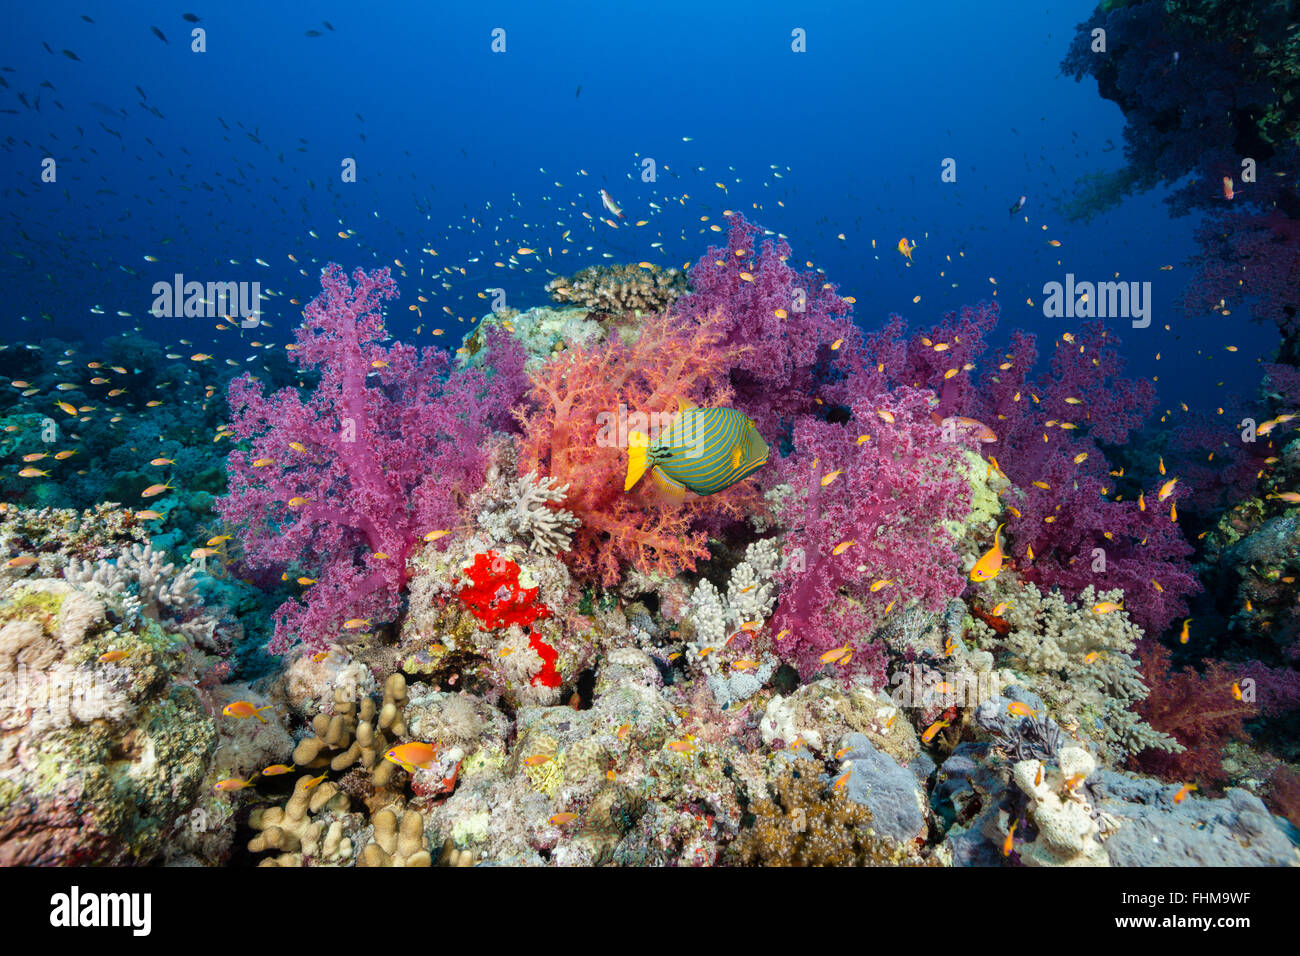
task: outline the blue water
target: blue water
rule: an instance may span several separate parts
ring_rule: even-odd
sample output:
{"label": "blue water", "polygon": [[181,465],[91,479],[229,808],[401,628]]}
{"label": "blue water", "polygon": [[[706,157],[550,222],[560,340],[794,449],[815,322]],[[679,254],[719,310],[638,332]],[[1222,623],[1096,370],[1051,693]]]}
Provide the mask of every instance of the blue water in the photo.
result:
{"label": "blue water", "polygon": [[[247,362],[251,340],[286,343],[321,263],[406,265],[389,326],[398,337],[426,342],[436,326],[450,348],[487,306],[478,293],[499,286],[516,307],[544,303],[548,268],[565,275],[591,263],[648,260],[682,267],[720,237],[709,229],[729,208],[789,237],[796,259],[813,262],[856,301],[857,321],[873,329],[894,311],[923,326],[949,310],[996,294],[1005,311],[1000,336],[1020,327],[1052,335],[1069,327],[1038,309],[1045,281],[1119,278],[1152,282],[1155,309],[1149,330],[1116,323],[1134,372],[1161,376],[1161,402],[1214,406],[1226,391],[1250,392],[1276,335],[1247,318],[1185,316],[1177,305],[1189,271],[1195,217],[1171,220],[1158,192],[1140,196],[1084,225],[1067,223],[1060,211],[1081,174],[1122,165],[1122,113],[1097,95],[1095,83],[1060,77],[1057,65],[1094,0],[1063,3],[790,4],[762,2],[701,8],[695,3],[305,4],[228,3],[197,9],[208,52],[192,53],[185,8],[149,3],[30,3],[7,10],[3,42],[0,132],[4,195],[0,339],[98,339],[132,328],[168,344],[182,337],[218,357]],[[153,320],[151,285],[179,273],[203,281],[256,280],[277,295],[265,305],[271,327],[253,334],[214,330],[211,319]],[[603,186],[628,216],[617,231],[600,222]],[[539,250],[512,268],[494,267],[522,246]],[[895,250],[901,236],[918,243],[911,267]],[[57,182],[39,182],[44,157],[57,161]],[[807,52],[791,52],[791,30],[806,30]],[[645,156],[657,162],[657,182],[640,181]],[[339,181],[345,158],[357,163],[357,182]],[[940,181],[945,158],[956,160],[957,182]],[[505,52],[491,51],[493,29],[505,29]],[[1023,193],[1024,213],[1009,217],[1007,208]]]}

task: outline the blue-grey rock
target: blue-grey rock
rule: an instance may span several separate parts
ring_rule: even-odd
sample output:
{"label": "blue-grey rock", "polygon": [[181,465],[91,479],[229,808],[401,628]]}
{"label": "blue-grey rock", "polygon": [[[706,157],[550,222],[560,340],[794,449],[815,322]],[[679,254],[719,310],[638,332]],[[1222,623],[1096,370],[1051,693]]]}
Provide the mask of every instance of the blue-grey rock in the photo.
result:
{"label": "blue-grey rock", "polygon": [[877,833],[901,843],[907,843],[924,835],[926,830],[925,803],[915,774],[875,748],[867,737],[859,732],[845,736],[842,746],[849,748],[843,759],[850,763],[850,773],[845,787],[848,798],[869,808],[873,817],[873,827]]}
{"label": "blue-grey rock", "polygon": [[1104,843],[1113,866],[1300,866],[1300,853],[1258,797],[1236,787],[1228,790],[1224,798],[1205,798],[1192,794],[1176,805],[1173,799],[1179,788],[1175,785],[1105,770],[1098,774],[1092,789],[1100,797],[1099,809],[1115,818],[1121,826]]}

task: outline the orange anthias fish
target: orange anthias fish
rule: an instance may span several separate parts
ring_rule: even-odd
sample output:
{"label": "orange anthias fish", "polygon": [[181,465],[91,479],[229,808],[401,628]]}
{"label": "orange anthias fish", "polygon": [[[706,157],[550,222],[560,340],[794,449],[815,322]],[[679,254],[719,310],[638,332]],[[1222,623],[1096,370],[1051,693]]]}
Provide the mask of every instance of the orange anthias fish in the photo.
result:
{"label": "orange anthias fish", "polygon": [[1178,791],[1173,798],[1174,804],[1181,804],[1192,791],[1198,789],[1197,785],[1193,784],[1185,784]]}
{"label": "orange anthias fish", "polygon": [[273,776],[280,775],[291,772],[297,768],[293,765],[275,764],[262,769],[261,774],[264,776]]}
{"label": "orange anthias fish", "polygon": [[909,243],[908,239],[904,237],[899,240],[897,247],[899,252],[910,262],[912,261],[912,252],[915,248],[915,242]]}
{"label": "orange anthias fish", "polygon": [[927,744],[931,743],[940,730],[950,725],[950,722],[946,720],[938,720],[931,724],[923,733],[921,737],[922,743]]}
{"label": "orange anthias fish", "polygon": [[681,753],[694,753],[698,752],[699,748],[695,741],[695,736],[691,734],[687,734],[684,738],[668,742],[666,746],[673,751]]}
{"label": "orange anthias fish", "polygon": [[995,532],[995,539],[993,547],[977,560],[970,573],[970,580],[977,582],[982,582],[994,579],[1002,568],[1004,557],[999,538],[1001,530],[1006,524],[999,524]]}
{"label": "orange anthias fish", "polygon": [[384,754],[385,759],[401,767],[409,772],[414,773],[417,768],[427,770],[432,768],[438,751],[437,746],[431,743],[419,742],[410,742],[393,747]]}
{"label": "orange anthias fish", "polygon": [[1004,857],[1009,857],[1014,847],[1014,834],[1018,821],[1014,821],[1011,825],[1002,847],[1002,853]]}
{"label": "orange anthias fish", "polygon": [[222,711],[223,715],[236,718],[243,718],[254,717],[263,724],[268,722],[261,716],[260,712],[272,708],[270,704],[257,707],[252,702],[244,700],[233,702],[225,706]]}
{"label": "orange anthias fish", "polygon": [[819,661],[823,663],[833,663],[846,664],[852,659],[852,649],[850,645],[845,645],[832,649],[824,653],[819,657]]}
{"label": "orange anthias fish", "polygon": [[251,787],[257,775],[255,774],[247,780],[243,780],[238,778],[229,778],[221,780],[214,786],[214,790],[219,791],[233,791]]}

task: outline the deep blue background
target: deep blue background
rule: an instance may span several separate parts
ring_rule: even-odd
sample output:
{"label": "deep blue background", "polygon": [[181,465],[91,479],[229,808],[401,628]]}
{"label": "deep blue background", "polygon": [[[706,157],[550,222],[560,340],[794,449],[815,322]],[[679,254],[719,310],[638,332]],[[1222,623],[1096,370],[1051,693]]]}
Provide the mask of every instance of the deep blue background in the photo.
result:
{"label": "deep blue background", "polygon": [[[735,209],[790,238],[796,260],[813,262],[857,302],[857,321],[873,329],[895,310],[919,325],[997,291],[1004,313],[1001,335],[1023,326],[1050,336],[1073,326],[1041,315],[1042,285],[1071,271],[1082,280],[1121,278],[1155,283],[1156,321],[1144,332],[1117,323],[1135,372],[1160,375],[1162,403],[1218,404],[1217,381],[1248,393],[1275,337],[1238,312],[1229,318],[1184,316],[1175,308],[1190,273],[1194,219],[1170,220],[1158,194],[1141,196],[1086,226],[1065,224],[1058,210],[1080,174],[1122,164],[1122,116],[1094,87],[1059,76],[1058,63],[1094,1],[894,4],[872,3],[628,3],[219,3],[212,9],[133,2],[11,4],[0,44],[8,89],[0,89],[0,131],[4,211],[0,336],[7,341],[54,336],[96,338],[134,326],[168,343],[181,335],[220,356],[245,357],[248,347],[203,319],[158,326],[147,314],[156,278],[255,279],[284,295],[267,310],[274,327],[252,337],[283,344],[298,316],[286,297],[311,298],[320,263],[407,265],[389,325],[400,338],[414,335],[416,295],[427,295],[423,327],[444,326],[453,348],[466,326],[438,311],[445,304],[466,320],[487,310],[478,292],[499,284],[517,307],[545,302],[546,268],[566,274],[593,262],[643,260],[682,265],[702,254],[724,209]],[[622,204],[627,218],[616,231],[599,222],[601,185]],[[190,53],[187,9],[203,17],[208,52]],[[60,163],[57,185],[39,183],[39,161],[48,154]],[[540,250],[513,270],[493,267],[522,245]],[[659,182],[640,183],[638,156],[655,157]],[[918,243],[910,268],[894,248],[902,235]],[[342,158],[358,160],[359,182],[339,182]],[[450,293],[431,277],[444,266],[459,267]],[[793,27],[806,29],[808,53],[790,52]],[[939,181],[945,156],[959,163],[956,184]],[[504,55],[489,50],[493,27],[508,31]],[[1007,207],[1023,192],[1025,213],[1010,218]],[[142,109],[137,84],[165,120]],[[578,241],[560,256],[564,229]]]}

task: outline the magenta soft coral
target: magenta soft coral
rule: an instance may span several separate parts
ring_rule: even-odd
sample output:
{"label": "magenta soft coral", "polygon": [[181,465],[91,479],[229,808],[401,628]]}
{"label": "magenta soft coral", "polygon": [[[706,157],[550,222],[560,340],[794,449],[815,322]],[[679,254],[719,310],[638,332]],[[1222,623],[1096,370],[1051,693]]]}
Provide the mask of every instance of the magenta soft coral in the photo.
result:
{"label": "magenta soft coral", "polygon": [[1100,323],[1092,322],[1054,343],[1050,372],[1030,377],[1038,356],[1035,336],[1017,332],[998,367],[986,371],[966,413],[987,422],[999,434],[999,442],[987,448],[1017,490],[1007,497],[1009,549],[1030,579],[1044,588],[1059,587],[1073,596],[1089,584],[1099,589],[1123,588],[1129,613],[1147,632],[1155,634],[1186,613],[1186,597],[1200,588],[1186,561],[1193,550],[1171,517],[1171,505],[1190,490],[1186,485],[1174,489],[1172,501],[1157,502],[1158,485],[1147,488],[1142,502],[1116,500],[1116,482],[1101,445],[1123,442],[1142,425],[1155,400],[1154,389],[1149,382],[1124,377],[1116,340]]}
{"label": "magenta soft coral", "polygon": [[691,293],[676,302],[675,312],[697,322],[716,313],[721,315],[722,345],[741,349],[731,371],[736,407],[750,416],[770,443],[798,416],[814,409],[820,387],[840,379],[850,356],[859,351],[863,335],[853,321],[851,303],[839,295],[822,273],[797,271],[787,264],[792,251],[784,239],[761,239],[762,229],[738,214],[732,214],[726,247],[710,247],[690,270]]}
{"label": "magenta soft coral", "polygon": [[244,558],[250,568],[294,568],[317,582],[308,586],[305,602],[289,599],[275,613],[276,629],[270,650],[283,653],[297,639],[316,649],[337,638],[347,618],[390,619],[398,612],[407,577],[406,559],[424,532],[455,527],[463,500],[483,483],[490,433],[510,423],[508,409],[521,397],[523,352],[504,335],[492,339],[494,375],[475,369],[449,373],[449,357],[442,350],[380,344],[386,337],[380,308],[398,293],[388,269],[354,272],[351,285],[342,269],[331,263],[321,275],[322,293],[306,307],[291,358],[320,377],[307,396],[290,387],[265,396],[251,375],[232,381],[227,398],[233,415],[228,434],[238,444],[228,457],[229,493],[217,502],[217,511],[230,523],[244,526]]}
{"label": "magenta soft coral", "polygon": [[[941,432],[930,419],[931,392],[904,387],[888,393],[858,396],[851,407],[852,419],[846,426],[805,417],[794,426],[794,453],[780,464],[781,478],[794,488],[779,509],[779,518],[788,530],[789,542],[780,576],[781,598],[771,626],[778,635],[778,651],[796,663],[805,678],[818,670],[822,653],[847,643],[856,651],[853,664],[879,678],[884,658],[868,639],[890,609],[914,602],[934,611],[963,590],[964,582],[951,533],[942,522],[963,520],[970,510],[970,489],[962,471],[961,445],[943,442]],[[853,543],[836,553],[837,545]]]}

